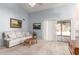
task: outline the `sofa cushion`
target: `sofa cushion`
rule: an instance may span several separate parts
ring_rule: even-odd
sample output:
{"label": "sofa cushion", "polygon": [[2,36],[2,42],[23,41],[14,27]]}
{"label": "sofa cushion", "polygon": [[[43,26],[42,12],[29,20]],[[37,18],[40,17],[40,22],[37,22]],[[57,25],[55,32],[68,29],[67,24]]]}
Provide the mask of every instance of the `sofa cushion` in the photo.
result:
{"label": "sofa cushion", "polygon": [[21,32],[24,37],[32,35],[28,32],[22,31]]}
{"label": "sofa cushion", "polygon": [[33,35],[28,32],[23,32],[26,38],[26,36],[30,36]]}
{"label": "sofa cushion", "polygon": [[22,35],[25,36],[26,36],[26,32],[24,31],[22,31]]}
{"label": "sofa cushion", "polygon": [[14,31],[10,32],[5,32],[5,36],[8,38],[13,38],[11,39],[16,38],[16,35]]}
{"label": "sofa cushion", "polygon": [[24,37],[24,33],[23,35],[22,31],[16,31],[16,34],[17,38]]}

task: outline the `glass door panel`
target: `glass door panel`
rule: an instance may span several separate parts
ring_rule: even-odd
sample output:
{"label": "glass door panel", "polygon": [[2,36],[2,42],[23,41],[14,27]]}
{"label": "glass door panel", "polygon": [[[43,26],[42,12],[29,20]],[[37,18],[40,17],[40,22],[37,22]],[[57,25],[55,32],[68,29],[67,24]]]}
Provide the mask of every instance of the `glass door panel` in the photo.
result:
{"label": "glass door panel", "polygon": [[56,35],[61,35],[61,25],[62,24],[58,23],[56,25]]}
{"label": "glass door panel", "polygon": [[66,23],[62,23],[62,35],[65,36],[70,36],[70,23],[64,22]]}
{"label": "glass door panel", "polygon": [[65,41],[71,39],[71,22],[69,21],[58,21],[56,25],[56,30],[57,40],[61,41]]}

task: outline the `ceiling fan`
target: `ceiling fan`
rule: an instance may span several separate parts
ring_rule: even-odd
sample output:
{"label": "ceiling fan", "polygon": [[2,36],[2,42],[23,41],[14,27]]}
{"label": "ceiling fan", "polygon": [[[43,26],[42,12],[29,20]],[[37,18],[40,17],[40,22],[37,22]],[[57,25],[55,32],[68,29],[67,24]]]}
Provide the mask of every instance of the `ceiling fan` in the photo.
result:
{"label": "ceiling fan", "polygon": [[28,5],[31,5],[29,6],[34,7],[36,5],[43,5],[43,3],[28,3]]}

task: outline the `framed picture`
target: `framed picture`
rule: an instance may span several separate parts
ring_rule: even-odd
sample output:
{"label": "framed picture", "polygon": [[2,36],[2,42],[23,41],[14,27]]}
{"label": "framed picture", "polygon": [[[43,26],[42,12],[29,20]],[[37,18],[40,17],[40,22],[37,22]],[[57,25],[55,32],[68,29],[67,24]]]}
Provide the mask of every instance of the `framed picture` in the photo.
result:
{"label": "framed picture", "polygon": [[22,20],[14,19],[15,18],[10,18],[10,28],[21,28],[22,26]]}
{"label": "framed picture", "polygon": [[33,23],[33,29],[40,30],[41,28],[41,23]]}

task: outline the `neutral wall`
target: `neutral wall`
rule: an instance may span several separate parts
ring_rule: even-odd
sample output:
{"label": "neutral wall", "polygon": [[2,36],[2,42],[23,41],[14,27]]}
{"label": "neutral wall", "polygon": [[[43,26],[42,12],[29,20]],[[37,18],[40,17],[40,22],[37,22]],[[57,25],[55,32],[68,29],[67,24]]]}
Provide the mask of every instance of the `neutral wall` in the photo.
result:
{"label": "neutral wall", "polygon": [[[71,20],[71,39],[75,39],[75,35],[74,32],[75,34],[74,23],[74,18],[75,20],[74,16],[75,4],[73,4],[69,3],[71,4],[66,4],[62,6],[55,8],[53,8],[41,11],[32,13],[29,14],[30,23],[29,27],[30,26],[29,30],[30,29],[29,31],[32,32],[33,31],[32,27],[32,23],[41,23],[42,25],[43,21],[48,20],[53,20],[51,21],[56,20],[56,21],[59,20]],[[42,35],[43,36],[42,32],[43,28],[42,26],[42,29],[38,31],[37,29],[36,31],[39,38],[43,39]],[[53,35],[51,33],[53,32],[51,32],[50,35]]]}
{"label": "neutral wall", "polygon": [[[46,20],[44,21],[43,22],[43,26],[42,24],[43,30],[42,28],[43,32],[42,30],[43,38],[45,40],[50,40],[55,41],[56,37],[56,31],[55,24],[56,26],[56,21],[50,21],[52,20],[48,21],[50,20]],[[51,33],[51,34],[50,35],[50,33]]]}
{"label": "neutral wall", "polygon": [[[0,46],[3,45],[2,32],[6,31],[17,30],[25,30],[27,33],[28,29],[28,16],[25,10],[22,9],[19,5],[19,4],[12,3],[14,4],[10,3],[12,4],[8,4],[4,3],[6,4],[0,4]],[[22,20],[22,24],[22,28],[10,28],[10,18],[14,18]],[[24,22],[23,20],[24,18],[25,20]]]}

